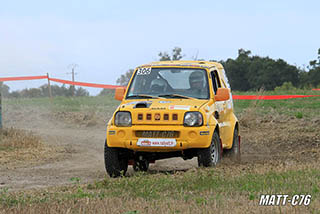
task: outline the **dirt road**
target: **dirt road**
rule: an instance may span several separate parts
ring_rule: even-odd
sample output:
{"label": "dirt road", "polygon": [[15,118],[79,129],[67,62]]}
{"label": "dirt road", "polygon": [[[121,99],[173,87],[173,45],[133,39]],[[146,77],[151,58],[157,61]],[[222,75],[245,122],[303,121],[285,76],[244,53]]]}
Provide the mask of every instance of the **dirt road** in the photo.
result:
{"label": "dirt road", "polygon": [[[73,123],[61,121],[48,120],[48,112],[40,114],[36,111],[28,111],[23,114],[23,120],[19,119],[22,115],[10,112],[10,120],[6,119],[4,123],[8,126],[30,131],[35,135],[40,136],[44,143],[49,146],[63,148],[63,151],[58,154],[53,154],[54,158],[39,160],[36,162],[32,161],[21,163],[8,164],[0,166],[0,187],[6,187],[10,190],[19,190],[53,186],[69,184],[73,184],[72,178],[80,179],[81,184],[96,180],[100,180],[107,177],[104,166],[104,160],[103,156],[105,136],[105,122],[101,121],[93,127],[88,127],[84,125],[79,126]],[[186,170],[196,166],[196,161],[184,161],[178,157],[174,159],[158,161],[157,163],[150,166],[150,171],[173,170]],[[129,167],[127,175],[129,176],[134,173],[132,167]]]}
{"label": "dirt road", "polygon": [[[20,114],[14,111],[14,110],[7,112],[4,123],[8,127],[14,127],[32,131],[35,135],[40,136],[46,146],[64,148],[48,159],[12,164],[8,163],[0,166],[0,187],[6,187],[11,191],[64,185],[73,183],[72,178],[80,179],[80,183],[85,183],[103,179],[107,177],[104,167],[103,151],[105,136],[105,120],[99,119],[93,126],[88,123],[79,123],[79,121],[65,121],[57,116],[60,113],[43,112],[39,114],[39,111],[33,109]],[[231,164],[227,161],[221,163],[220,167],[230,167],[235,169],[242,168],[261,168],[261,171],[265,165],[296,165],[319,161],[320,153],[320,131],[319,127],[320,122],[320,118],[310,121],[298,120],[294,118],[289,119],[289,124],[287,118],[274,118],[262,118],[256,121],[256,124],[244,124],[241,130],[242,140],[242,164]],[[149,173],[180,171],[184,171],[197,167],[197,162],[195,158],[188,161],[184,161],[180,158],[174,158],[158,161],[150,167]],[[126,176],[131,176],[134,172],[130,166]],[[79,117],[85,119],[87,115],[81,116]],[[72,118],[74,115],[68,115]],[[280,133],[276,130],[282,130]]]}

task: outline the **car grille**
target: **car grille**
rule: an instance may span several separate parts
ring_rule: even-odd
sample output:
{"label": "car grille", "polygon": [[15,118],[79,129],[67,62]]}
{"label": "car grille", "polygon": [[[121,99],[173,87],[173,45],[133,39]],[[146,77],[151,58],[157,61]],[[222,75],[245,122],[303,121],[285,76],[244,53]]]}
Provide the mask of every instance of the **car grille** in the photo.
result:
{"label": "car grille", "polygon": [[166,114],[155,113],[151,114],[153,113],[142,114],[144,113],[138,113],[137,118],[138,121],[144,121],[142,120],[151,121],[178,121],[178,114],[176,113],[171,114],[165,113]]}
{"label": "car grille", "polygon": [[135,133],[136,137],[151,138],[178,138],[180,133],[179,131],[135,131]]}

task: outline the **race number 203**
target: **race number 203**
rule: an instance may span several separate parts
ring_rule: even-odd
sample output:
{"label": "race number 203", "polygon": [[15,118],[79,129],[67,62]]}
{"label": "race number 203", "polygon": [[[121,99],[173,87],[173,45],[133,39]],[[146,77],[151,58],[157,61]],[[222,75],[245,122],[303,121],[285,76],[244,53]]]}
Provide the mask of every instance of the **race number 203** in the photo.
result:
{"label": "race number 203", "polygon": [[311,195],[302,195],[304,194],[298,195],[293,195],[291,198],[289,195],[283,194],[264,194],[260,196],[259,206],[284,206],[288,204],[289,204],[293,206],[308,206],[311,202]]}

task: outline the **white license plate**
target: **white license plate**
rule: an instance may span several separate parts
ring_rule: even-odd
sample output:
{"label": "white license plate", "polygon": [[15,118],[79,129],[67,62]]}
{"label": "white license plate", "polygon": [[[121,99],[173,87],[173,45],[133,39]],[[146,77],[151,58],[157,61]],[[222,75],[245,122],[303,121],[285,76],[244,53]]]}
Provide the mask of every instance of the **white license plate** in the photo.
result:
{"label": "white license plate", "polygon": [[141,138],[139,139],[138,140],[137,145],[143,147],[175,147],[176,145],[176,139],[172,139],[154,138]]}

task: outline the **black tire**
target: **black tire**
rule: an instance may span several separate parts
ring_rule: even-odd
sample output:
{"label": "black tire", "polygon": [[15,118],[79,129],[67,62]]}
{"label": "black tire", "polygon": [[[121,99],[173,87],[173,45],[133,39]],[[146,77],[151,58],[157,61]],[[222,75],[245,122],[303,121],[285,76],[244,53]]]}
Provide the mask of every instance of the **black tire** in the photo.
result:
{"label": "black tire", "polygon": [[116,177],[123,176],[126,174],[128,166],[128,159],[126,156],[125,152],[122,152],[121,149],[117,148],[108,147],[106,141],[105,145],[104,154],[105,166],[106,172],[107,172],[109,176],[114,178]]}
{"label": "black tire", "polygon": [[211,145],[207,148],[198,150],[198,165],[201,166],[208,167],[215,166],[220,162],[221,158],[221,143],[219,135],[217,131],[215,131],[212,137]]}
{"label": "black tire", "polygon": [[133,165],[134,172],[135,171],[144,171],[144,172],[148,171],[149,165],[149,161],[147,160],[142,160],[140,161],[135,161]]}
{"label": "black tire", "polygon": [[224,150],[224,154],[233,161],[236,162],[240,162],[241,160],[240,143],[239,136],[238,132],[239,133],[237,128],[235,128],[233,136],[233,141],[232,148],[230,149],[226,149]]}

